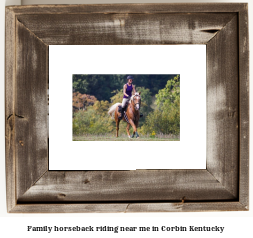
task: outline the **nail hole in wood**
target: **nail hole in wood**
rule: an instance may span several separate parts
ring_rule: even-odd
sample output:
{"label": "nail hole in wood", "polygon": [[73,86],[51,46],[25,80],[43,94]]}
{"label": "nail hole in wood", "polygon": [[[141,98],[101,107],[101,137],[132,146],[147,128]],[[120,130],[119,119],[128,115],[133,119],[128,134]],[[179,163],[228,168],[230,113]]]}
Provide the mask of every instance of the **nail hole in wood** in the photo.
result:
{"label": "nail hole in wood", "polygon": [[90,182],[88,179],[85,179],[84,182],[86,184]]}
{"label": "nail hole in wood", "polygon": [[67,195],[60,193],[62,194],[58,194],[58,198],[65,198],[66,196]]}

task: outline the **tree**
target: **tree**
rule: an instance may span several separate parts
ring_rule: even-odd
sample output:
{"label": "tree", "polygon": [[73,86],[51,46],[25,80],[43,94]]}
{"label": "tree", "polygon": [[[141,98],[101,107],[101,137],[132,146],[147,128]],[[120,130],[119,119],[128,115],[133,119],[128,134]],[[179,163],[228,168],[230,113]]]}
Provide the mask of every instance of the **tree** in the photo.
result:
{"label": "tree", "polygon": [[114,94],[110,99],[111,99],[111,105],[114,105],[116,103],[121,103],[123,98],[123,89],[119,90],[115,90],[111,93]]}
{"label": "tree", "polygon": [[151,108],[152,100],[152,96],[150,90],[146,88],[142,87],[137,87],[136,90],[137,92],[141,92],[141,110],[144,115],[145,116],[152,111],[154,110]]}
{"label": "tree", "polygon": [[76,92],[80,92],[82,94],[87,93],[88,86],[89,84],[86,79],[85,80],[82,76],[81,78],[80,75],[73,75],[73,91]]}
{"label": "tree", "polygon": [[[93,95],[99,100],[105,100],[109,101],[111,97],[111,92],[117,90],[122,90],[123,86],[126,82],[127,74],[121,74],[107,75],[103,74],[99,75],[89,74],[76,74],[72,76],[73,84],[73,92],[79,92],[82,94],[86,94]],[[164,88],[168,80],[172,79],[177,75],[157,75],[154,74],[150,75],[133,75],[134,79],[134,84],[136,87],[149,88],[151,95],[157,94],[160,89]]]}
{"label": "tree", "polygon": [[72,98],[72,100],[73,112],[77,112],[79,110],[83,110],[87,107],[94,104],[97,100],[94,96],[86,94],[82,94],[78,92],[74,92]]}
{"label": "tree", "polygon": [[93,106],[93,107],[96,112],[97,113],[103,116],[106,116],[109,108],[110,107],[110,103],[107,101],[96,101]]}
{"label": "tree", "polygon": [[178,75],[173,78],[174,79],[168,80],[168,81],[165,88],[160,90],[156,96],[156,102],[157,106],[161,109],[165,109],[169,107],[168,106],[173,104],[175,101],[180,100],[180,76]]}
{"label": "tree", "polygon": [[145,123],[141,129],[141,133],[151,133],[154,131],[157,133],[169,134],[173,134],[178,135],[180,132],[180,76],[178,75],[172,79],[168,81],[165,88],[160,90],[156,96],[156,103],[157,107],[155,111],[154,111],[147,116]]}
{"label": "tree", "polygon": [[111,75],[103,75],[81,74],[77,74],[72,76],[73,84],[73,91],[78,91],[83,94],[88,94],[93,95],[99,100],[105,100],[109,101],[111,96],[111,92],[115,90],[123,88],[123,85],[125,81],[126,76],[124,75],[117,75],[119,74]]}

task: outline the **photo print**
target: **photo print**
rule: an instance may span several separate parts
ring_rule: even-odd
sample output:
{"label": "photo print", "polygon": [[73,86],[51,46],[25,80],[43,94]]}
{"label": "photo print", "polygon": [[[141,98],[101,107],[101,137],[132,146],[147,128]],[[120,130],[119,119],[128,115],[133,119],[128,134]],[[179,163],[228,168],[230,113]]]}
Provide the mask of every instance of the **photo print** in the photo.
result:
{"label": "photo print", "polygon": [[73,115],[73,141],[125,141],[132,140],[155,141],[180,141],[180,74],[96,74],[74,74],[72,79],[73,95],[72,99]]}

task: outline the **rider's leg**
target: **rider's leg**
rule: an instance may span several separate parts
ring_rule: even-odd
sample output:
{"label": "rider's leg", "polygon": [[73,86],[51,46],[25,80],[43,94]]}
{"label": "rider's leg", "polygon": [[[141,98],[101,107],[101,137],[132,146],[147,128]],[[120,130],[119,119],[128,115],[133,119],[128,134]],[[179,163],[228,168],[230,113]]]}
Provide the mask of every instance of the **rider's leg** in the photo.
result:
{"label": "rider's leg", "polygon": [[122,103],[122,108],[124,108],[126,104],[127,100],[126,98],[123,98]]}
{"label": "rider's leg", "polygon": [[121,112],[121,116],[117,118],[122,119],[125,107],[126,103],[128,100],[129,99],[123,98],[122,103],[122,108],[120,112]]}

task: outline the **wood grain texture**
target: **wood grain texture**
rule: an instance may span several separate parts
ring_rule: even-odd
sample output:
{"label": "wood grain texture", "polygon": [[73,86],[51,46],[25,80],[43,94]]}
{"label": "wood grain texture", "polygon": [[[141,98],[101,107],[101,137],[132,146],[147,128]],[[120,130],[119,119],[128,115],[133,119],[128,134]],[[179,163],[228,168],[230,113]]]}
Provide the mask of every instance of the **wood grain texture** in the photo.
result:
{"label": "wood grain texture", "polygon": [[48,170],[47,155],[47,74],[47,47],[43,42],[35,37],[33,33],[28,30],[24,25],[17,21],[16,24],[17,33],[16,52],[17,57],[16,74],[15,109],[16,114],[15,125],[15,138],[17,165],[16,169],[17,183],[17,198],[23,194],[28,189]]}
{"label": "wood grain texture", "polygon": [[209,13],[204,14],[117,14],[73,14],[61,15],[63,14],[46,15],[42,14],[38,15],[24,15],[18,16],[19,21],[21,22],[46,44],[51,45],[117,45],[128,44],[132,45],[145,44],[205,44],[217,34],[226,24],[229,21],[236,16],[236,13],[219,14]]}
{"label": "wood grain texture", "polygon": [[239,136],[238,132],[239,128],[239,107],[238,103],[239,97],[239,90],[238,86],[239,82],[238,77],[238,40],[237,17],[235,16],[207,45],[207,169],[222,185],[237,198],[238,196],[238,178],[239,166],[238,162],[239,146]]}
{"label": "wood grain texture", "polygon": [[244,8],[247,4],[243,3],[193,3],[189,4],[181,3],[157,3],[153,4],[105,4],[69,5],[42,5],[36,6],[32,5],[20,6],[13,6],[9,7],[16,15],[35,14],[87,14],[102,13],[107,14],[122,13],[137,14],[135,13],[149,14],[172,13],[176,14],[179,13],[195,13],[218,12],[224,13],[229,12],[237,12]]}
{"label": "wood grain texture", "polygon": [[16,65],[15,62],[16,57],[15,52],[15,17],[13,12],[6,8],[6,20],[5,35],[6,33],[5,48],[7,53],[5,57],[5,136],[6,140],[5,144],[6,162],[6,184],[7,206],[7,211],[10,211],[16,204],[16,196],[15,191],[16,187],[15,174],[15,159],[14,154],[15,156],[14,139],[15,134],[14,131],[15,121],[14,100],[13,96],[14,92],[15,70]]}
{"label": "wood grain texture", "polygon": [[[21,22],[48,45],[56,45],[60,44],[67,45],[94,45],[142,44],[205,44],[231,19],[236,15],[234,14],[164,14],[155,15],[135,14],[110,14],[72,15],[26,15],[17,17]],[[47,29],[46,33],[44,30],[45,26]]]}
{"label": "wood grain texture", "polygon": [[239,146],[239,156],[240,160],[239,167],[239,200],[244,206],[248,207],[249,205],[249,152],[249,90],[249,46],[248,23],[248,5],[244,5],[244,8],[240,11],[238,15],[239,23],[239,70],[239,106],[240,114],[239,121],[240,125]]}
{"label": "wood grain texture", "polygon": [[57,171],[58,172],[49,171],[31,188],[23,196],[19,198],[18,202],[48,202],[95,201],[157,201],[161,200],[180,201],[183,199],[186,201],[223,200],[232,200],[236,198],[206,170],[138,170],[136,171],[99,171],[75,172],[67,171],[63,172]]}
{"label": "wood grain texture", "polygon": [[10,212],[15,213],[116,213],[155,212],[202,212],[209,211],[207,212],[218,211],[247,211],[241,203],[237,202],[212,202],[202,203],[198,202],[192,203],[184,203],[180,202],[168,203],[160,202],[162,203],[103,203],[63,204],[50,204],[46,203],[38,204],[26,204],[18,205]]}
{"label": "wood grain texture", "polygon": [[245,211],[247,210],[241,203],[237,202],[209,202],[205,203],[205,202],[200,203],[198,202],[193,203],[189,203],[185,202],[187,203],[157,203],[151,204],[153,203],[133,204],[129,204],[127,208],[127,212],[194,212],[202,212],[209,211],[207,212],[216,211]]}

